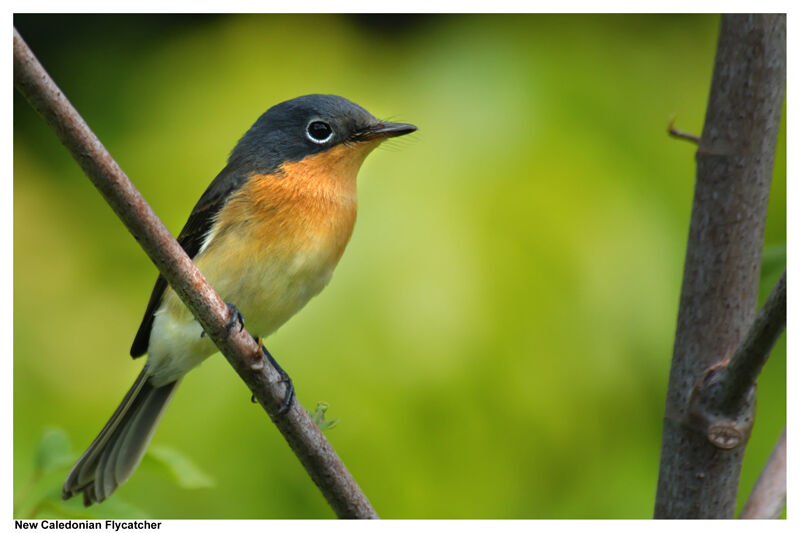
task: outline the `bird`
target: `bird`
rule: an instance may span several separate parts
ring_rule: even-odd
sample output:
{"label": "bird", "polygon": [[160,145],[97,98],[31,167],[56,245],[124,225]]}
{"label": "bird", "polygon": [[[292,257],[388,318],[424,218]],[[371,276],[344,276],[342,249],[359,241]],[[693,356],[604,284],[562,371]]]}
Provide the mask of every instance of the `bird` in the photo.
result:
{"label": "bird", "polygon": [[[278,103],[263,113],[235,145],[225,165],[198,200],[176,240],[228,305],[237,321],[259,341],[274,332],[326,286],[351,237],[357,214],[356,176],[366,156],[383,141],[418,130],[413,124],[380,121],[360,105],[338,95],[309,94]],[[218,350],[201,326],[160,274],[156,281],[129,353],[134,359],[147,354],[147,363],[102,430],[71,469],[61,490],[64,500],[82,493],[85,506],[104,501],[135,472],[176,389],[186,374]],[[289,384],[288,377],[264,347],[264,352]],[[293,388],[288,387],[282,411],[293,398]]]}

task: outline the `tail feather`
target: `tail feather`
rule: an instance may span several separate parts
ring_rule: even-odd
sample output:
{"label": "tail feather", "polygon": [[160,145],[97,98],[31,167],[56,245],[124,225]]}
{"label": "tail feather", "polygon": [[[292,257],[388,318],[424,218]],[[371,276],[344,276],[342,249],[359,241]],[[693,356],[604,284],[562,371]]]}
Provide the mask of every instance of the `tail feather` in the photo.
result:
{"label": "tail feather", "polygon": [[179,381],[179,380],[157,388],[149,381],[150,375],[145,367],[112,416],[89,447],[78,460],[68,475],[62,490],[62,498],[67,499],[82,492],[85,505],[103,501],[131,476],[139,464]]}

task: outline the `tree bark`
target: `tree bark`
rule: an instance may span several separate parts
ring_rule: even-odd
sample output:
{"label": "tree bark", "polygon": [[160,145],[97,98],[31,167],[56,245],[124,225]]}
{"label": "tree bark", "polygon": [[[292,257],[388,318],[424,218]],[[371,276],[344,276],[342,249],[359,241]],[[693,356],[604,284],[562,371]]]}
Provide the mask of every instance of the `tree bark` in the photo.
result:
{"label": "tree bark", "polygon": [[730,518],[734,516],[742,460],[753,419],[755,396],[754,386],[748,389],[735,413],[709,411],[698,392],[703,390],[712,375],[735,351],[753,321],[756,309],[764,230],[779,121],[784,99],[786,63],[786,18],[780,15],[723,15],[705,123],[696,156],[697,175],[674,348],[664,419],[660,468],[655,508],[655,518]]}

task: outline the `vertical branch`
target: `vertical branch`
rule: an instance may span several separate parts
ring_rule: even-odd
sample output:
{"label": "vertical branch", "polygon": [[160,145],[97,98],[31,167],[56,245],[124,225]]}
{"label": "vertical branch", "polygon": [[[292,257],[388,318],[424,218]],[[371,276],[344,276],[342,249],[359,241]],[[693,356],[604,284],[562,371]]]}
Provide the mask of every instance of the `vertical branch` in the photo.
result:
{"label": "vertical branch", "polygon": [[778,127],[784,98],[786,58],[786,20],[784,15],[723,15],[704,129],[697,153],[697,174],[675,342],[666,403],[655,514],[656,518],[730,518],[734,516],[739,476],[753,412],[754,394],[751,390],[740,414],[746,429],[738,440],[728,439],[726,433],[695,419],[689,405],[692,393],[714,367],[731,355],[743,338],[755,314],[765,222]]}

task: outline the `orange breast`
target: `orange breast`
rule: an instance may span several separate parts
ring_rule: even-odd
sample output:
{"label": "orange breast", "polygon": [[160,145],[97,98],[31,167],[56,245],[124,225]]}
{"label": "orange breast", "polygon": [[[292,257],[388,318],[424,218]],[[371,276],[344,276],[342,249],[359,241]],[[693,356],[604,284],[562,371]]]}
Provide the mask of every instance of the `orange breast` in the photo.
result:
{"label": "orange breast", "polygon": [[224,299],[237,305],[246,318],[248,329],[254,334],[267,335],[276,329],[324,287],[342,255],[353,230],[357,210],[356,175],[362,161],[375,145],[362,143],[352,146],[343,145],[296,162],[286,163],[274,174],[251,176],[248,182],[230,198],[218,215],[208,245],[195,259],[199,268]]}
{"label": "orange breast", "polygon": [[248,182],[228,203],[219,216],[220,232],[243,224],[248,225],[256,246],[266,246],[279,253],[318,252],[335,264],[341,256],[353,230],[357,208],[356,174],[365,155],[343,146],[339,146],[321,154],[308,157],[298,162],[285,163],[276,174],[251,176]]}

